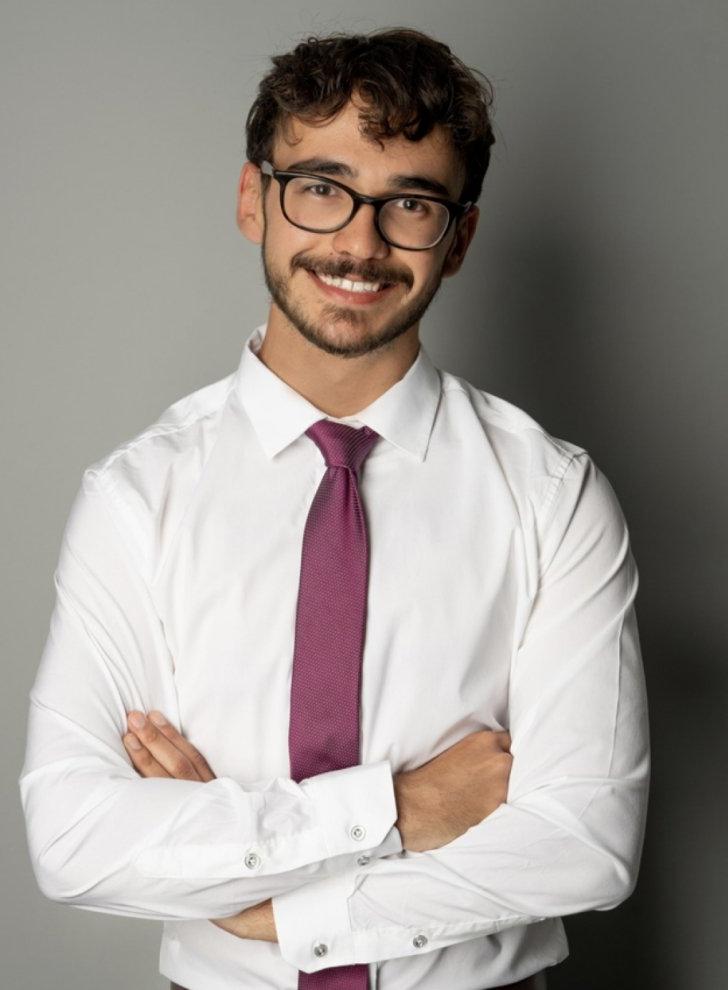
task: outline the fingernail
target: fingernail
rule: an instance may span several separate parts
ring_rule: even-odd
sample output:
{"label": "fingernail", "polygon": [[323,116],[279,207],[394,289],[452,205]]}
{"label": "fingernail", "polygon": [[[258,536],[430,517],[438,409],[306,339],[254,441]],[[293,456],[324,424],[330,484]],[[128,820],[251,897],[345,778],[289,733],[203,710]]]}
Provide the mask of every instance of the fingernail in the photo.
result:
{"label": "fingernail", "polygon": [[157,711],[152,711],[149,716],[151,720],[155,725],[160,726],[167,724],[166,720],[162,714]]}
{"label": "fingernail", "polygon": [[129,723],[136,728],[142,728],[145,723],[145,718],[143,714],[136,712],[129,715]]}
{"label": "fingernail", "polygon": [[131,749],[138,750],[142,748],[141,742],[132,734],[128,734],[130,735],[124,737],[125,742]]}

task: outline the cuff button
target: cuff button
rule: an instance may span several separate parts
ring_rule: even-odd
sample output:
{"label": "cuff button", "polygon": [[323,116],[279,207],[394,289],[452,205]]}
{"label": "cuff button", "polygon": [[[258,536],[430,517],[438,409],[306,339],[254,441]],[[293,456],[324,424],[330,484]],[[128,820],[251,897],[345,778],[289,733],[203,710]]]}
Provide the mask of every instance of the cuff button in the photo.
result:
{"label": "cuff button", "polygon": [[359,825],[354,825],[350,830],[350,837],[357,841],[361,841],[365,837],[366,833],[366,829]]}
{"label": "cuff button", "polygon": [[367,854],[363,854],[358,856],[356,860],[357,864],[362,866],[368,864],[371,857]]}
{"label": "cuff button", "polygon": [[245,857],[244,861],[245,865],[248,869],[254,869],[259,866],[261,861],[259,856],[254,852],[249,852]]}
{"label": "cuff button", "polygon": [[317,957],[321,957],[325,955],[328,951],[327,945],[323,943],[317,943],[313,948],[314,953]]}
{"label": "cuff button", "polygon": [[413,938],[413,944],[416,948],[420,948],[426,945],[428,940],[423,934],[419,934]]}

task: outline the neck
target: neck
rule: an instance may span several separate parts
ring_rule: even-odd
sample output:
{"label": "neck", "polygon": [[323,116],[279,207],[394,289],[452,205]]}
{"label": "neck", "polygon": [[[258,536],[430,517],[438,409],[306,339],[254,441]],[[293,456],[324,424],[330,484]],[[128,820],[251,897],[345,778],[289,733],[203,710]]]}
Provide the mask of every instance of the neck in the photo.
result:
{"label": "neck", "polygon": [[282,380],[328,416],[345,417],[355,414],[373,402],[404,376],[415,360],[419,351],[418,324],[414,325],[394,340],[368,353],[353,357],[330,354],[308,341],[275,307],[271,307],[264,339],[258,353],[259,359]]}

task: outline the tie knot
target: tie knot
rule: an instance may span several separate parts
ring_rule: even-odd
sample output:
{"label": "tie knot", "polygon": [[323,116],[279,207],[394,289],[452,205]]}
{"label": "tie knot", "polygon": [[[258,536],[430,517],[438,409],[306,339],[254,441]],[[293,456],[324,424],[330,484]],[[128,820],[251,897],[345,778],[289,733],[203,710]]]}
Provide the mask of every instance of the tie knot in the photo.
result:
{"label": "tie knot", "polygon": [[322,418],[304,432],[318,445],[328,467],[346,467],[358,474],[360,468],[371,449],[379,438],[379,434],[366,426],[357,428]]}

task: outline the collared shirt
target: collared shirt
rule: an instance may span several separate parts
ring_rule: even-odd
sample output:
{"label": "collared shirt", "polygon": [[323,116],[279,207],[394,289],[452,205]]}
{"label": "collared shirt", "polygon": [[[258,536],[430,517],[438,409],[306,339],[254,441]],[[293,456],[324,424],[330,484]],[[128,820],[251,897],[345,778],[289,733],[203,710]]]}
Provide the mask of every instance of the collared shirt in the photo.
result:
{"label": "collared shirt", "polygon": [[[297,986],[297,972],[368,962],[372,990],[475,990],[518,980],[566,958],[563,914],[616,907],[634,888],[643,844],[650,766],[647,702],[634,605],[638,579],[625,519],[610,483],[584,448],[551,436],[520,408],[432,364],[423,344],[405,375],[357,415],[336,419],[380,434],[359,475],[370,545],[366,635],[362,660],[360,765],[295,782],[289,777],[288,732],[295,617],[304,523],[326,466],[317,445],[303,431],[325,415],[272,372],[257,355],[267,326],[249,334],[236,372],[173,403],[153,425],[85,469],[70,512],[55,573],[56,603],[30,700],[26,756],[19,781],[33,871],[45,896],[81,909],[164,921],[160,973],[192,990]],[[419,767],[478,729],[509,730],[513,757],[507,802],[448,844],[422,853],[404,849],[398,829],[393,774]],[[160,709],[208,761],[217,779],[206,783],[139,776],[121,743],[129,709]],[[279,942],[237,938],[207,920],[228,916],[271,897]]]}

